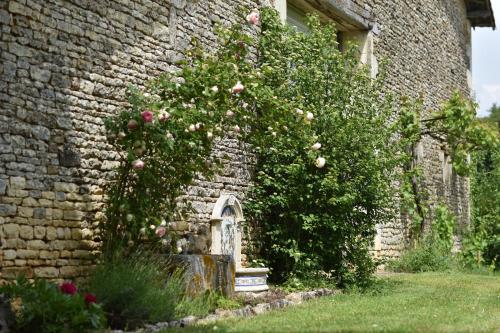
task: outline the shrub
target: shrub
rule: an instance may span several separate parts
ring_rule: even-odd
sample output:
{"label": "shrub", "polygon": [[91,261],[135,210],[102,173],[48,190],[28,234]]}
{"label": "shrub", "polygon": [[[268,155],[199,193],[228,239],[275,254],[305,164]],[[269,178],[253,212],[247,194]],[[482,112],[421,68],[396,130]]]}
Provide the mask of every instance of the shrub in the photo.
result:
{"label": "shrub", "polygon": [[313,271],[325,271],[339,284],[362,283],[368,279],[375,267],[369,253],[377,223],[383,224],[393,218],[395,194],[390,184],[397,178],[396,166],[400,164],[403,155],[400,144],[395,139],[398,128],[395,106],[383,87],[383,74],[373,81],[367,68],[359,65],[358,50],[354,45],[344,52],[340,51],[335,38],[335,27],[321,24],[317,17],[310,17],[308,34],[282,25],[274,11],[262,11],[262,34],[259,44],[260,61],[263,73],[263,85],[269,87],[276,99],[297,106],[282,113],[273,105],[258,104],[258,111],[264,132],[272,134],[261,138],[261,142],[252,141],[259,155],[254,186],[245,208],[253,223],[256,252],[265,258],[273,269],[272,280],[282,282],[292,277],[301,278]]}
{"label": "shrub", "polygon": [[89,288],[100,300],[108,318],[109,325],[114,328],[134,328],[147,323],[172,320],[175,316],[177,304],[183,299],[185,292],[185,286],[182,273],[178,271],[172,271],[172,267],[165,258],[148,252],[139,251],[127,257],[121,256],[106,259],[98,265],[89,280]]}
{"label": "shrub", "polygon": [[432,242],[427,241],[403,252],[400,258],[389,262],[387,266],[390,270],[397,272],[406,272],[411,273],[435,271],[445,271],[454,268],[455,264],[454,258],[451,256],[450,252],[438,246],[432,244]]}
{"label": "shrub", "polygon": [[46,333],[69,332],[84,332],[88,330],[102,328],[105,322],[104,314],[100,306],[96,302],[96,297],[90,294],[82,295],[78,293],[75,285],[68,282],[64,283],[60,286],[55,285],[44,280],[38,279],[31,283],[25,278],[19,278],[16,282],[0,288],[0,293],[4,293],[10,298],[17,316],[15,331],[22,333],[30,333],[35,332]]}

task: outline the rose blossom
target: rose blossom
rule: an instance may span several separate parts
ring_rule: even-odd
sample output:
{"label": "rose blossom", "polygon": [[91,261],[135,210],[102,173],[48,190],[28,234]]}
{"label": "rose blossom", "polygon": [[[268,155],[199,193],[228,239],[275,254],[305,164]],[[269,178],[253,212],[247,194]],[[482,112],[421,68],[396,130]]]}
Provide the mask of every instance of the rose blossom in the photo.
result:
{"label": "rose blossom", "polygon": [[296,112],[297,114],[302,115],[303,115],[304,111],[303,113],[303,110],[302,110],[298,108],[297,107]]}
{"label": "rose blossom", "polygon": [[307,120],[313,120],[314,118],[314,117],[313,113],[309,112],[307,112],[306,116]]}
{"label": "rose blossom", "polygon": [[138,124],[136,120],[132,119],[128,122],[127,126],[129,130],[133,130],[137,128],[138,126]]}
{"label": "rose blossom", "polygon": [[234,112],[230,110],[229,109],[226,113],[227,118],[228,117],[230,117],[234,116]]}
{"label": "rose blossom", "polygon": [[160,225],[161,226],[166,226],[167,223],[166,222],[164,219],[162,219]]}
{"label": "rose blossom", "polygon": [[256,25],[259,23],[259,19],[260,19],[259,13],[257,9],[253,9],[250,14],[247,15],[246,19],[249,24]]}
{"label": "rose blossom", "polygon": [[312,150],[318,150],[322,147],[321,143],[317,142],[318,143],[313,144],[311,147]]}
{"label": "rose blossom", "polygon": [[232,91],[233,94],[237,94],[243,91],[244,89],[244,88],[243,84],[239,81],[233,86]]}
{"label": "rose blossom", "polygon": [[133,169],[138,170],[142,170],[144,168],[145,164],[142,160],[138,159],[132,162],[132,165]]}
{"label": "rose blossom", "polygon": [[317,158],[315,163],[316,167],[321,168],[325,167],[326,161],[323,157],[319,157]]}
{"label": "rose blossom", "polygon": [[84,299],[86,304],[88,305],[94,303],[96,303],[97,299],[97,298],[94,294],[88,293],[86,295],[85,293]]}
{"label": "rose blossom", "polygon": [[59,288],[62,293],[70,295],[75,295],[77,292],[77,287],[71,282],[65,282],[61,284]]}
{"label": "rose blossom", "polygon": [[159,238],[163,238],[161,237],[165,236],[166,232],[166,228],[162,226],[161,226],[157,228],[156,229],[155,233]]}
{"label": "rose blossom", "polygon": [[154,225],[150,225],[150,229],[153,230],[157,229],[156,228],[156,226]]}
{"label": "rose blossom", "polygon": [[241,129],[240,128],[238,125],[235,125],[233,128],[233,130],[237,133],[239,133]]}
{"label": "rose blossom", "polygon": [[191,124],[188,129],[190,129],[188,130],[192,132],[196,131],[196,126],[193,124]]}
{"label": "rose blossom", "polygon": [[143,120],[145,123],[149,123],[153,121],[153,116],[154,116],[152,112],[148,110],[141,112],[141,116]]}
{"label": "rose blossom", "polygon": [[219,89],[217,86],[213,86],[212,88],[211,86],[211,91],[215,93],[217,93]]}
{"label": "rose blossom", "polygon": [[159,116],[159,120],[163,122],[167,121],[170,117],[170,114],[168,112],[164,111],[162,112],[161,112]]}

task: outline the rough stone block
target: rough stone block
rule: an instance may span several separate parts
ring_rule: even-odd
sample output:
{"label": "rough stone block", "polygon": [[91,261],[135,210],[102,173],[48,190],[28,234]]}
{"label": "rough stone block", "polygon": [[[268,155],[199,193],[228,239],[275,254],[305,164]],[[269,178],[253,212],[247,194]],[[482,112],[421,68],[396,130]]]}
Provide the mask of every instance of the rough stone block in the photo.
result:
{"label": "rough stone block", "polygon": [[33,269],[30,267],[3,267],[2,270],[2,278],[9,279],[14,279],[21,276],[25,276],[27,278],[33,278]]}
{"label": "rough stone block", "polygon": [[57,232],[55,227],[50,226],[46,228],[46,239],[49,240],[55,240],[57,237]]}
{"label": "rough stone block", "polygon": [[17,257],[23,259],[34,259],[38,258],[39,252],[40,251],[35,250],[31,250],[21,249],[17,251]]}
{"label": "rough stone block", "polygon": [[25,239],[33,239],[34,234],[33,227],[31,226],[26,226],[24,225],[20,227],[20,232],[19,234],[20,238]]}
{"label": "rough stone block", "polygon": [[3,237],[8,238],[18,238],[19,236],[19,225],[15,224],[7,224],[3,225]]}
{"label": "rough stone block", "polygon": [[33,217],[33,208],[29,207],[18,207],[18,215],[22,217],[28,217],[26,218]]}
{"label": "rough stone block", "polygon": [[44,82],[48,82],[50,81],[51,73],[49,70],[44,69],[34,66],[33,65],[30,69],[30,74],[32,79],[37,81]]}
{"label": "rough stone block", "polygon": [[80,275],[80,271],[79,267],[75,266],[65,266],[60,268],[60,276],[63,278],[69,278],[76,277]]}
{"label": "rough stone block", "polygon": [[49,246],[48,244],[41,240],[31,240],[27,242],[27,247],[28,249],[37,250],[47,249]]}
{"label": "rough stone block", "polygon": [[1,204],[0,205],[0,216],[13,216],[16,214],[17,208],[15,205]]}
{"label": "rough stone block", "polygon": [[59,182],[55,182],[54,185],[54,189],[55,191],[66,192],[78,192],[79,188],[79,186],[75,184],[71,183]]}
{"label": "rough stone block", "polygon": [[17,254],[16,250],[10,249],[8,250],[4,250],[3,253],[3,259],[6,260],[12,260],[16,259],[17,255]]}
{"label": "rough stone block", "polygon": [[0,179],[0,195],[5,195],[6,191],[7,183],[7,181],[3,179]]}
{"label": "rough stone block", "polygon": [[45,237],[46,231],[46,227],[42,226],[35,226],[34,229],[34,237],[37,239],[43,239]]}
{"label": "rough stone block", "polygon": [[84,213],[80,211],[72,210],[66,210],[65,212],[64,210],[63,218],[67,220],[74,220],[78,221],[83,219],[84,215]]}
{"label": "rough stone block", "polygon": [[38,267],[34,269],[34,275],[35,277],[46,278],[57,278],[59,275],[59,271],[57,268],[53,267]]}

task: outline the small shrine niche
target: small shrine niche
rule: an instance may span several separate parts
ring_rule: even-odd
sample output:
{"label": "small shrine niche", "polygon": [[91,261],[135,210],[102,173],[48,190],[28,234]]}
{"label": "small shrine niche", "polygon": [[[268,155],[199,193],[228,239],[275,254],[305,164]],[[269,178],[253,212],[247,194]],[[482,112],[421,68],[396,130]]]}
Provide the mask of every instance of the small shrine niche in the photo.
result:
{"label": "small shrine niche", "polygon": [[235,264],[235,291],[263,291],[268,289],[267,282],[267,273],[270,271],[266,268],[244,268],[241,261],[242,226],[245,221],[243,214],[242,207],[240,203],[234,194],[223,194],[217,201],[213,210],[211,220],[211,229],[212,239],[211,254],[216,255],[229,255],[233,257]]}
{"label": "small shrine niche", "polygon": [[211,254],[215,254],[232,255],[234,259],[237,268],[241,267],[241,240],[242,236],[241,231],[241,224],[244,220],[240,203],[234,195],[223,195],[218,200],[213,211],[211,221],[212,243]]}

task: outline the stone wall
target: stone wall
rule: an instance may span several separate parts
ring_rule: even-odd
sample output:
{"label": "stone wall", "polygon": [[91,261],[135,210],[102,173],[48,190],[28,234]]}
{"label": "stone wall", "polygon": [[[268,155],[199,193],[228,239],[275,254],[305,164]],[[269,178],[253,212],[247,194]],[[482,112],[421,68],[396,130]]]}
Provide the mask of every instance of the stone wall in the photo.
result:
{"label": "stone wall", "polygon": [[[374,50],[379,62],[383,59],[388,59],[388,84],[390,89],[403,96],[422,97],[428,113],[438,110],[442,102],[458,89],[466,96],[470,96],[471,90],[468,81],[468,70],[470,70],[470,46],[471,30],[467,17],[465,2],[461,0],[421,0],[403,1],[381,0],[355,0],[370,15],[370,19],[376,23],[374,45]],[[464,224],[469,222],[469,181],[452,173],[441,144],[430,138],[424,138],[418,153],[419,161],[422,167],[425,187],[429,192],[429,200],[433,206],[444,200],[459,219],[459,223]],[[385,226],[381,231],[381,251],[384,256],[398,256],[405,243],[408,230],[404,222],[397,221],[392,225]]]}
{"label": "stone wall", "polygon": [[[117,155],[106,142],[103,127],[103,118],[116,112],[124,103],[127,84],[143,85],[146,80],[164,71],[174,70],[193,36],[199,38],[206,47],[215,45],[214,22],[230,23],[237,19],[240,4],[251,8],[261,6],[261,0],[113,0],[107,1],[79,0],[0,0],[0,183],[1,279],[10,279],[23,272],[29,277],[43,277],[57,279],[72,278],[86,275],[93,263],[91,255],[99,249],[94,234],[95,222],[102,213],[103,186],[116,162]],[[428,109],[435,109],[456,87],[467,93],[467,46],[471,33],[465,18],[465,6],[461,0],[399,0],[356,0],[344,1],[352,11],[358,10],[370,22],[376,22],[374,51],[378,59],[387,58],[389,62],[389,88],[399,93],[414,96],[422,94]],[[215,202],[222,192],[236,192],[241,200],[251,178],[249,166],[253,156],[236,141],[228,139],[221,141],[216,152],[225,160],[223,173],[213,181],[201,180],[191,187],[188,194],[196,211],[190,223],[175,222],[171,226],[182,235],[179,245],[189,252],[208,253],[210,245],[208,220]],[[443,196],[464,222],[468,219],[468,182],[453,175],[443,177],[443,154],[438,143],[426,138],[420,152],[428,187],[433,195]],[[405,226],[400,222],[381,228],[381,251],[388,256],[397,255],[404,245]]]}
{"label": "stone wall", "polygon": [[[254,0],[213,0],[197,1],[175,0],[121,0],[105,1],[83,0],[14,0],[0,2],[0,179],[1,279],[11,279],[21,272],[30,277],[62,279],[85,275],[93,263],[91,255],[99,249],[93,231],[95,222],[102,212],[103,186],[116,162],[117,155],[106,142],[102,119],[114,113],[123,105],[128,84],[140,86],[148,79],[162,72],[176,69],[175,63],[183,58],[183,51],[188,47],[192,37],[197,37],[207,48],[215,45],[214,22],[226,24],[239,19],[239,6],[258,7]],[[186,248],[195,247],[200,251],[209,251],[208,217],[217,198],[223,191],[243,193],[250,179],[246,154],[235,140],[221,141],[217,153],[224,157],[225,167],[220,177],[211,182],[199,181],[190,191],[197,214],[192,217],[201,223],[175,223],[174,227],[188,240],[179,244]]]}

